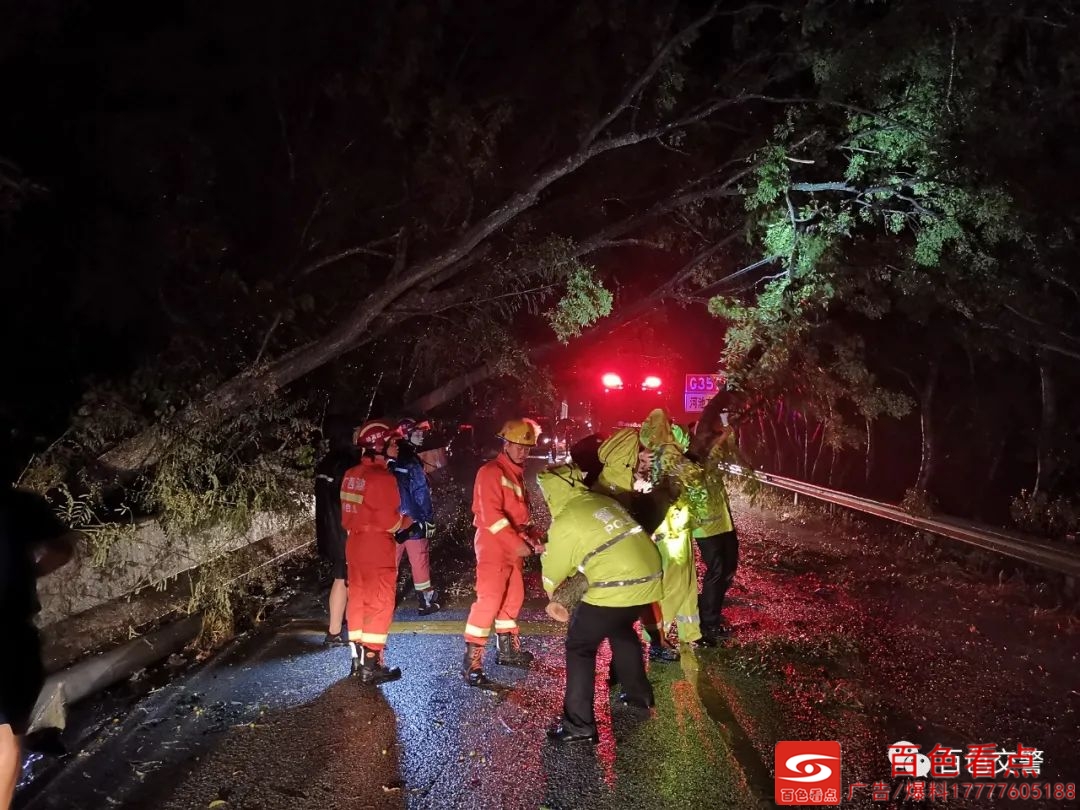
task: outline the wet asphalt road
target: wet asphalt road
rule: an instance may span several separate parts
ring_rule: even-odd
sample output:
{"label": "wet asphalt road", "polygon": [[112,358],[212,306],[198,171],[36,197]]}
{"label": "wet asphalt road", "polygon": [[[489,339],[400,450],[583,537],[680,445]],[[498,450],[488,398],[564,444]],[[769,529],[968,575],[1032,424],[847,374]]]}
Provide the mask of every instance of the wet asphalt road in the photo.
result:
{"label": "wet asphalt road", "polygon": [[[466,603],[421,620],[407,597],[397,614],[386,659],[404,670],[403,680],[368,690],[348,678],[348,651],[322,647],[324,594],[299,593],[253,634],[236,640],[210,659],[113,712],[86,745],[18,799],[17,808],[214,808],[218,810],[290,808],[730,808],[741,810],[773,807],[773,747],[779,740],[839,740],[844,790],[862,784],[845,808],[947,806],[872,800],[870,785],[905,786],[891,777],[886,748],[899,739],[956,747],[993,742],[1003,749],[1021,742],[1045,751],[1041,783],[1080,783],[1080,620],[998,561],[950,557],[936,548],[828,517],[807,520],[740,504],[735,514],[741,541],[740,569],[725,612],[735,630],[733,642],[719,650],[683,650],[682,662],[649,667],[658,705],[651,716],[612,706],[606,683],[606,650],[601,650],[596,699],[600,745],[557,749],[543,735],[562,707],[564,628],[545,619],[537,572],[527,572],[523,631],[539,662],[528,672],[498,667],[490,648],[488,673],[512,688],[500,697],[466,687],[459,674]],[[948,808],[1080,808],[1080,801],[961,800],[949,800]]]}
{"label": "wet asphalt road", "polygon": [[318,601],[302,595],[282,615],[276,628],[235,644],[207,664],[143,699],[88,749],[76,757],[25,807],[226,808],[478,808],[767,807],[768,775],[760,761],[740,764],[738,747],[747,742],[731,721],[705,705],[720,700],[709,678],[696,670],[694,659],[652,670],[659,703],[654,717],[621,707],[608,711],[609,695],[602,678],[598,680],[599,746],[557,748],[545,740],[545,727],[559,714],[564,673],[561,626],[539,621],[540,612],[532,607],[528,646],[539,654],[539,663],[528,673],[491,664],[490,673],[513,689],[501,697],[466,687],[458,673],[464,610],[446,611],[419,622],[411,606],[400,610],[387,661],[404,669],[403,680],[370,690],[345,677],[350,665],[347,650],[322,647]]}

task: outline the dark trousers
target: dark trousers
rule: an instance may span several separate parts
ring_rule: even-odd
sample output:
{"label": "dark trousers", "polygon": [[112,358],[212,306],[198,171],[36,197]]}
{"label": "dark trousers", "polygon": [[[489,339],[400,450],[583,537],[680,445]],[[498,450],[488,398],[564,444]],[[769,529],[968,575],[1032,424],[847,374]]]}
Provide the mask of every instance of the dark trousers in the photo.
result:
{"label": "dark trousers", "polygon": [[702,629],[715,629],[722,624],[721,612],[726,594],[734,579],[737,571],[739,546],[736,531],[731,531],[697,540],[706,571],[702,581],[702,588],[699,600],[699,609]]}
{"label": "dark trousers", "polygon": [[618,672],[623,691],[630,697],[653,703],[653,692],[645,673],[640,640],[634,626],[644,606],[618,607],[601,607],[582,602],[575,611],[566,637],[566,687],[563,718],[564,728],[573,733],[594,733],[596,729],[594,711],[595,672],[597,651],[605,637],[610,643],[614,665]]}

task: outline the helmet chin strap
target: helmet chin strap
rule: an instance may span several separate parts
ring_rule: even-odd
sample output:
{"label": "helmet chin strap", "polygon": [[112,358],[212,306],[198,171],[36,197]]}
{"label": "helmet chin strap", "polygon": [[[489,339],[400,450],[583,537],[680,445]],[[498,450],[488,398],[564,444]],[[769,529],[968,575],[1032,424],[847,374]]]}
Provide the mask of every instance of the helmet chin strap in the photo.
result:
{"label": "helmet chin strap", "polygon": [[508,447],[512,443],[507,440],[503,440],[503,446],[501,452],[516,466],[523,467],[523,463],[516,462],[510,455],[507,451]]}

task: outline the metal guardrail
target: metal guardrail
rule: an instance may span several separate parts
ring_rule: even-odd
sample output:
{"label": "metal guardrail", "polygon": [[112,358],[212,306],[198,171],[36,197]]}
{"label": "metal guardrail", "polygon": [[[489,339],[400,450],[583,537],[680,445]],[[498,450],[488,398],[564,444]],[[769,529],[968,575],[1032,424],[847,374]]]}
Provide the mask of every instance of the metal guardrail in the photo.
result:
{"label": "metal guardrail", "polygon": [[[1080,578],[1080,553],[1043,540],[951,518],[914,515],[894,505],[872,500],[769,473],[755,472],[754,476],[763,483],[801,495],[872,515],[923,531],[956,540],[1075,578]],[[726,465],[727,471],[739,475],[747,475],[746,471],[735,465]]]}

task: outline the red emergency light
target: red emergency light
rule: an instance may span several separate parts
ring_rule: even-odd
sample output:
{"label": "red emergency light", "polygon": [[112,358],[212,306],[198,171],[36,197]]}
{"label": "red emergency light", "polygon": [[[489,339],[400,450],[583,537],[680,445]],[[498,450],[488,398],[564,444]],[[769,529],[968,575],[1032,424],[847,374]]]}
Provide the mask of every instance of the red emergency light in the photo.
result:
{"label": "red emergency light", "polygon": [[653,389],[659,389],[662,383],[660,378],[656,376],[651,375],[646,377],[642,383],[642,388]]}
{"label": "red emergency light", "polygon": [[602,377],[602,382],[605,388],[610,389],[621,389],[623,385],[621,378],[618,374],[609,372],[604,374]]}

